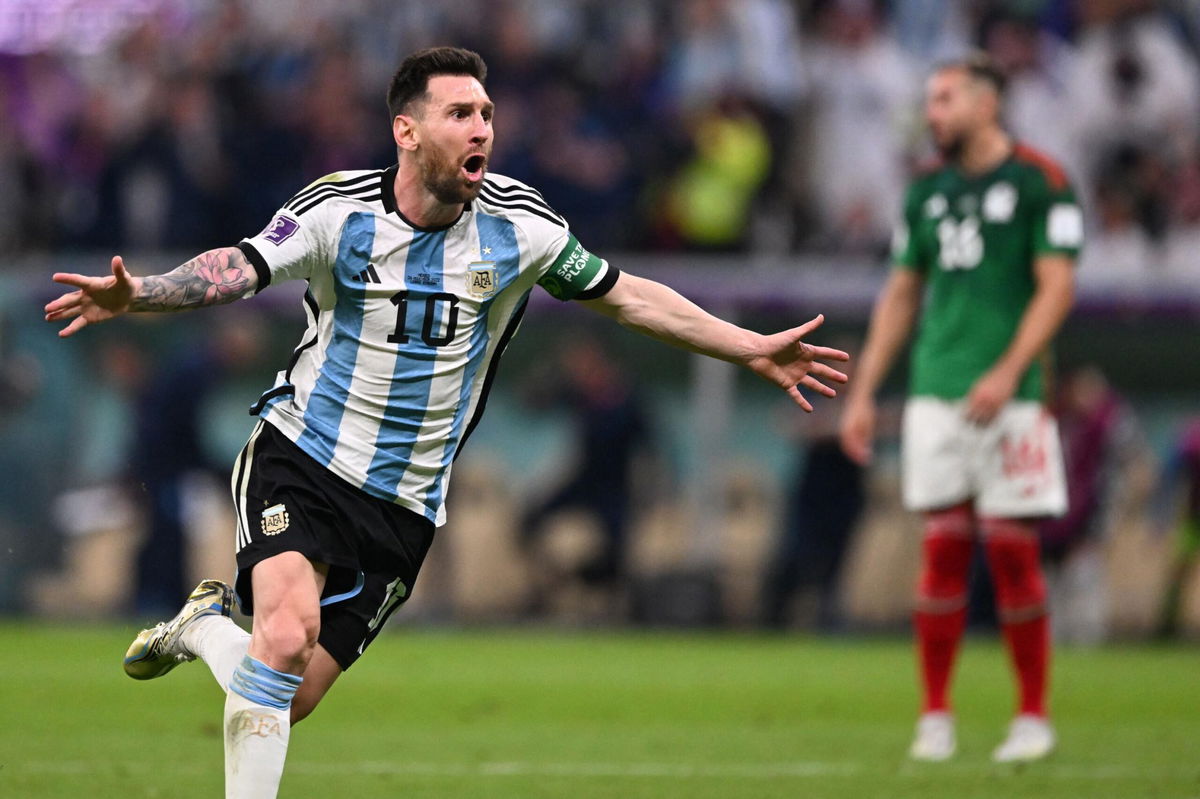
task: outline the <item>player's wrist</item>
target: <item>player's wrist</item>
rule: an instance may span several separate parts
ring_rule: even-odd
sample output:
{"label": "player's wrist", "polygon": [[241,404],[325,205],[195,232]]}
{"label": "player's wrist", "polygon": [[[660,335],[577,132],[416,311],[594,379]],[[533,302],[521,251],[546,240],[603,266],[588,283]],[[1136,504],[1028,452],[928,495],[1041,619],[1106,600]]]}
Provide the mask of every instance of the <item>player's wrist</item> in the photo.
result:
{"label": "player's wrist", "polygon": [[852,395],[846,398],[845,414],[859,415],[865,413],[873,413],[876,406],[874,395]]}
{"label": "player's wrist", "polygon": [[1024,370],[1021,364],[1010,360],[1006,359],[999,362],[993,367],[992,372],[1006,381],[1014,384],[1018,382]]}

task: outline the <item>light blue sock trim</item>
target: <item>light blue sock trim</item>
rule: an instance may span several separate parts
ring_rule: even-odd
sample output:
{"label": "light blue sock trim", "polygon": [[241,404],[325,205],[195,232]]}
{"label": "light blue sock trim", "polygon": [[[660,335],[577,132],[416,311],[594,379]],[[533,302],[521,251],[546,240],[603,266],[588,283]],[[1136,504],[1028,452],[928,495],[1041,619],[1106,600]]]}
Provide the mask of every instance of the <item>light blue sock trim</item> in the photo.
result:
{"label": "light blue sock trim", "polygon": [[286,709],[290,707],[293,697],[303,680],[301,676],[289,674],[275,670],[246,654],[233,675],[229,686],[230,690],[254,703],[278,709]]}

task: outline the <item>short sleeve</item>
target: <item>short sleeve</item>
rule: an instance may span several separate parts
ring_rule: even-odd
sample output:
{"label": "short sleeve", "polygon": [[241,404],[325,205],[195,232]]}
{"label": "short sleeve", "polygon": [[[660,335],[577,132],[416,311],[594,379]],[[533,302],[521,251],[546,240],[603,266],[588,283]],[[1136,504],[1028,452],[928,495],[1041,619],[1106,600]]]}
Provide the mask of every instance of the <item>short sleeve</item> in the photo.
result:
{"label": "short sleeve", "polygon": [[1076,259],[1081,249],[1084,241],[1084,226],[1082,210],[1070,185],[1063,181],[1057,184],[1043,177],[1037,191],[1033,191],[1033,201],[1031,209],[1033,227],[1034,255],[1066,255]]}
{"label": "short sleeve", "polygon": [[280,209],[263,230],[256,235],[242,240],[238,246],[255,268],[259,281],[258,292],[273,283],[312,277],[315,265],[329,262],[331,247],[328,231],[330,224],[329,216],[334,204],[328,202],[299,214],[291,207],[294,203],[290,202]]}
{"label": "short sleeve", "polygon": [[569,232],[564,231],[561,247],[553,259],[547,259],[543,268],[539,269],[538,283],[552,296],[561,301],[595,299],[606,294],[616,281],[620,271],[600,258],[591,253]]}
{"label": "short sleeve", "polygon": [[902,214],[893,231],[891,247],[892,259],[896,267],[925,272],[929,264],[929,260],[917,233],[921,210],[921,196],[916,185],[910,185],[906,193]]}

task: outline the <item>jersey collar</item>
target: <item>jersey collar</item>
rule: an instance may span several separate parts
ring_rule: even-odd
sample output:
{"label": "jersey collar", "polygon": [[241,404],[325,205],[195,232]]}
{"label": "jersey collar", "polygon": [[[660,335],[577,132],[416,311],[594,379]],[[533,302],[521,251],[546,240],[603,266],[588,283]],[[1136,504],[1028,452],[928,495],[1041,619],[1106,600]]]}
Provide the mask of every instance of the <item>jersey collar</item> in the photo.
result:
{"label": "jersey collar", "polygon": [[395,182],[398,171],[398,165],[393,165],[384,171],[381,181],[382,202],[386,212],[396,214],[406,225],[419,232],[436,232],[448,230],[457,224],[470,209],[472,204],[468,201],[464,204],[463,209],[459,216],[446,225],[428,227],[418,225],[406,217],[396,206],[394,191]]}

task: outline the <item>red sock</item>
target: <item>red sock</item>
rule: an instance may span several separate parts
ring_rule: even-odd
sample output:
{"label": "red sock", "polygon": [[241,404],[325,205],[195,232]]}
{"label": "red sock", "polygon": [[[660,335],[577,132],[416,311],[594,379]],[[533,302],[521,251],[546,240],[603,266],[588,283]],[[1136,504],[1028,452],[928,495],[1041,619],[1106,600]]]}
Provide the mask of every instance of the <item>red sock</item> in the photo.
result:
{"label": "red sock", "polygon": [[982,523],[989,566],[994,584],[999,618],[1016,675],[1019,689],[1018,713],[1045,716],[1050,642],[1048,617],[1046,605],[1046,587],[1039,556],[1039,545],[1035,527],[1028,521],[1006,519],[984,519]]}
{"label": "red sock", "polygon": [[923,567],[918,588],[917,607],[914,618],[920,669],[924,689],[923,712],[948,711],[950,707],[947,694],[954,663],[965,625],[967,608],[967,584],[972,548],[972,516],[968,504],[926,514],[923,547]]}

